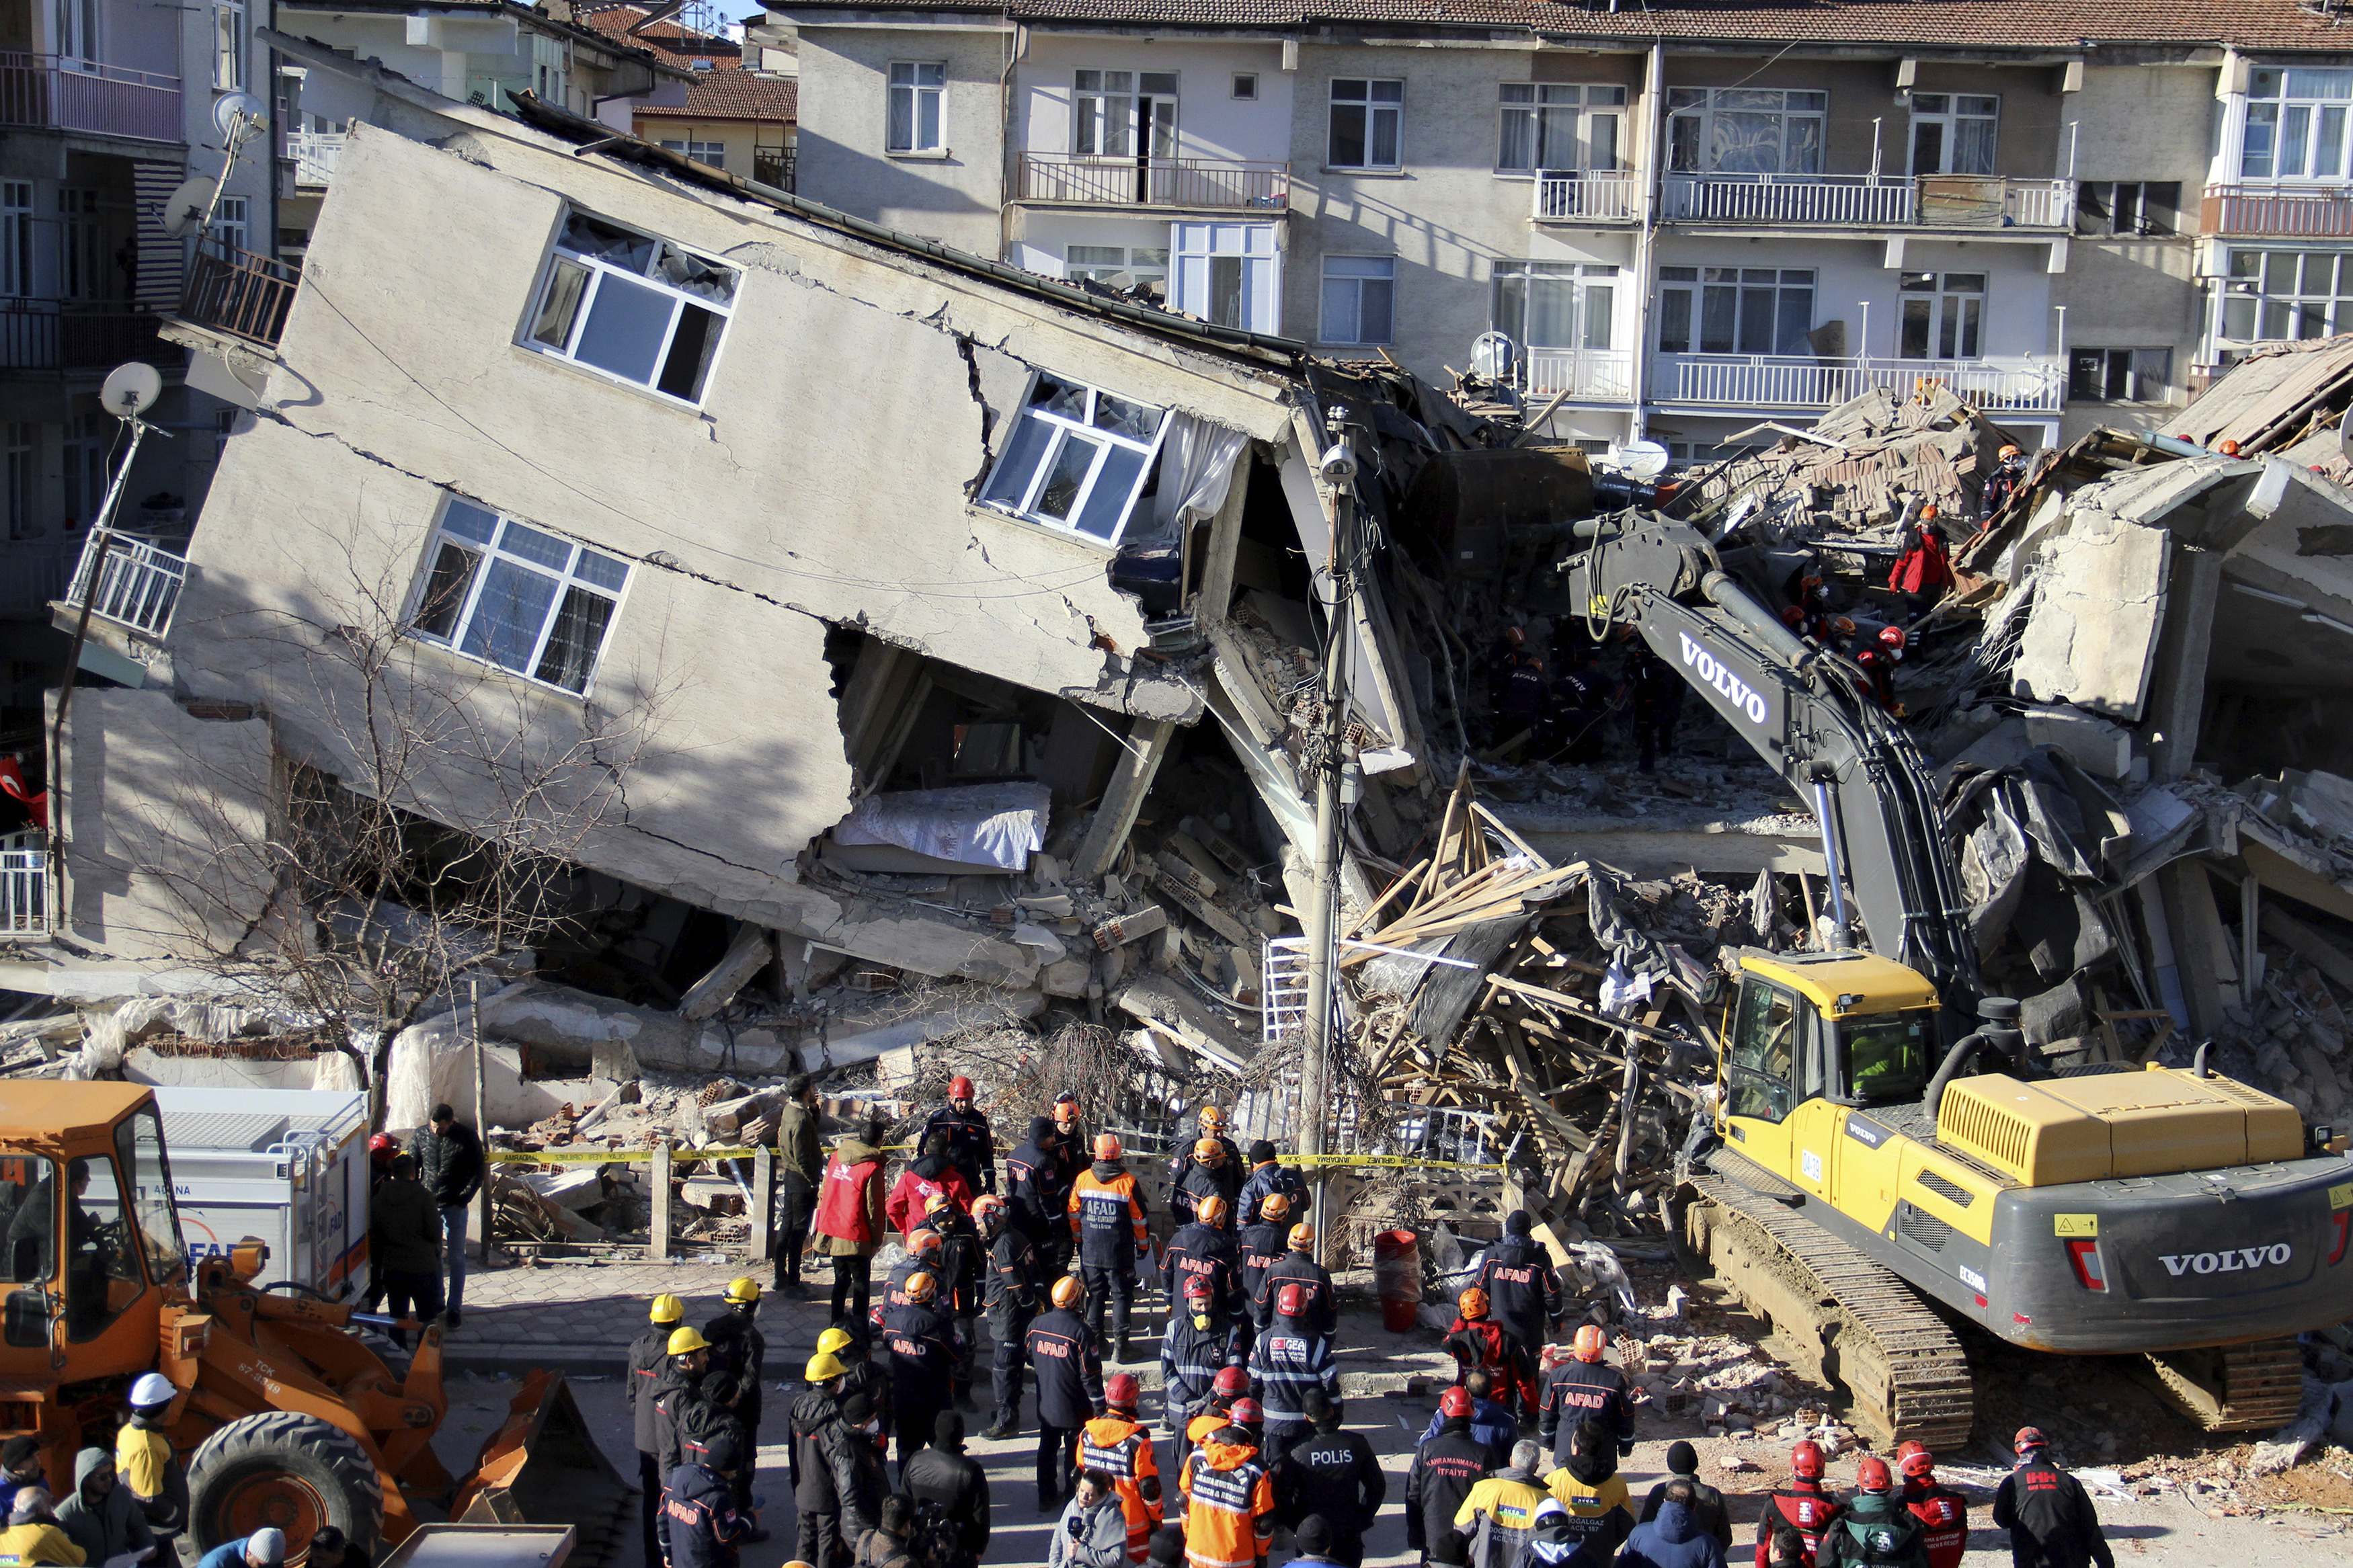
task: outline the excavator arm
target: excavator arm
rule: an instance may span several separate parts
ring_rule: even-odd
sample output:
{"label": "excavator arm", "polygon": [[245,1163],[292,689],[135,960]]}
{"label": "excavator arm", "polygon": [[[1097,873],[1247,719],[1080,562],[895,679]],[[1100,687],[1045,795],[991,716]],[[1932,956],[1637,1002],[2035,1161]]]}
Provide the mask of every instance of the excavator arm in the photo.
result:
{"label": "excavator arm", "polygon": [[1557,563],[1591,625],[1630,625],[1815,811],[1821,825],[1839,943],[1850,942],[1849,895],[1873,949],[1930,979],[1944,1005],[1968,1016],[1984,993],[1956,867],[1947,849],[1926,768],[1911,739],[1871,698],[1859,671],[1795,636],[1725,573],[1709,542],[1683,522],[1631,510],[1576,524],[1585,548]]}

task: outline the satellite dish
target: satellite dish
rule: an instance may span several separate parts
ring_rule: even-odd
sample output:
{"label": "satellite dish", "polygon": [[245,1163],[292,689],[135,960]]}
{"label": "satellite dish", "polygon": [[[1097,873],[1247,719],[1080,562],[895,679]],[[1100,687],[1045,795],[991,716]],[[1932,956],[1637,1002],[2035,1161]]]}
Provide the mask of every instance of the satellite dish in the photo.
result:
{"label": "satellite dish", "polygon": [[1481,334],[1474,342],[1472,350],[1472,374],[1478,378],[1490,381],[1502,381],[1511,376],[1517,359],[1516,345],[1507,334],[1492,331]]}
{"label": "satellite dish", "polygon": [[198,235],[204,224],[216,182],[213,176],[197,175],[184,182],[165,199],[159,219],[166,233],[174,238],[186,238]]}
{"label": "satellite dish", "polygon": [[134,418],[152,405],[159,396],[163,386],[162,375],[154,367],[139,361],[120,365],[107,376],[101,390],[101,403],[108,412],[122,418]]}
{"label": "satellite dish", "polygon": [[1652,480],[1665,473],[1672,460],[1667,447],[1657,442],[1643,440],[1627,444],[1616,448],[1613,455],[1616,465],[1630,477],[1644,481]]}
{"label": "satellite dish", "polygon": [[213,107],[213,120],[216,130],[225,141],[233,144],[249,133],[248,126],[263,120],[263,108],[259,100],[247,92],[229,92],[217,99]]}

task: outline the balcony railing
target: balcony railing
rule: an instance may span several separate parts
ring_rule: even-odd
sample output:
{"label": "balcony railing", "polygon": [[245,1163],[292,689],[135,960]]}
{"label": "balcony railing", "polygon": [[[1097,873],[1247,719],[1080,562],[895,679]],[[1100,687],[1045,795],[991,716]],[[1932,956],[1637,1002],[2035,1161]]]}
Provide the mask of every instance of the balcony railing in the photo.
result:
{"label": "balcony railing", "polygon": [[1535,183],[1533,217],[1536,222],[1606,222],[1632,220],[1639,216],[1641,198],[1641,175],[1620,172],[1547,172],[1539,174]]}
{"label": "balcony railing", "polygon": [[1711,174],[1667,175],[1663,184],[1662,216],[1669,221],[1841,226],[2063,229],[2072,225],[2075,198],[2075,182],[1968,175],[1905,176]]}
{"label": "balcony railing", "polygon": [[2353,187],[2252,185],[2207,186],[2200,204],[2200,233],[2211,235],[2309,238],[2340,238],[2353,237]]}
{"label": "balcony railing", "polygon": [[752,179],[755,182],[789,192],[797,189],[797,154],[766,148],[754,148]]}
{"label": "balcony railing", "polygon": [[299,274],[282,262],[251,254],[217,239],[207,239],[197,249],[184,289],[180,315],[187,321],[272,346],[280,340],[298,287]]}
{"label": "balcony railing", "polygon": [[1573,400],[1630,401],[1633,395],[1633,356],[1630,351],[1533,347],[1525,351],[1525,363],[1527,395],[1546,398],[1564,392]]}
{"label": "balcony railing", "polygon": [[289,135],[290,148],[296,165],[297,189],[323,189],[330,182],[346,139],[346,132],[297,131]]}
{"label": "balcony railing", "polygon": [[180,78],[64,57],[0,51],[0,125],[87,132],[171,142],[183,140]]}
{"label": "balcony railing", "polygon": [[0,300],[0,369],[47,371],[101,370],[135,359],[164,368],[180,365],[185,351],[157,336],[158,316],[36,300]]}
{"label": "balcony railing", "polygon": [[[187,573],[186,560],[150,541],[120,531],[94,531],[84,548],[67,596],[68,603],[78,607],[88,603],[93,614],[161,638],[165,632]],[[100,542],[105,542],[103,564],[100,563]]]}
{"label": "balcony railing", "polygon": [[1288,206],[1289,163],[1179,158],[1117,158],[1024,152],[1019,158],[1019,196],[1020,200],[1076,205],[1280,211]]}
{"label": "balcony railing", "polygon": [[2030,358],[1942,360],[1710,354],[1662,354],[1658,357],[1653,397],[1658,402],[1760,408],[1835,406],[1878,386],[1903,399],[1939,386],[1984,411],[2058,413],[2063,405],[2065,384],[2061,364]]}
{"label": "balcony railing", "polygon": [[0,837],[0,937],[47,935],[53,927],[55,905],[50,875],[50,858],[47,833],[33,831]]}

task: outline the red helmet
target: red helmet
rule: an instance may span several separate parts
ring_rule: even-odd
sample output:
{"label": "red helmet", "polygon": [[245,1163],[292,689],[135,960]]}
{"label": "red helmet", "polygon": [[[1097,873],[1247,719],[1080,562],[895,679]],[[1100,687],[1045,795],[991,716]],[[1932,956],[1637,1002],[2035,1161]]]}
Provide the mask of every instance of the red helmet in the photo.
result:
{"label": "red helmet", "polygon": [[2031,1449],[2048,1446],[2048,1439],[2040,1428],[2029,1426],[2020,1428],[2014,1436],[2013,1447],[2016,1453],[2022,1455]]}
{"label": "red helmet", "polygon": [[1926,1480],[1933,1477],[1934,1464],[1933,1455],[1920,1443],[1915,1440],[1906,1442],[1899,1448],[1897,1457],[1901,1472],[1907,1480]]}
{"label": "red helmet", "polygon": [[1307,1310],[1309,1294],[1304,1286],[1295,1283],[1283,1285],[1277,1297],[1276,1309],[1279,1315],[1288,1318],[1297,1318]]}
{"label": "red helmet", "polygon": [[1810,1440],[1802,1440],[1793,1447],[1790,1456],[1790,1464],[1793,1474],[1802,1479],[1818,1479],[1824,1474],[1824,1459],[1819,1445]]}
{"label": "red helmet", "polygon": [[1183,1285],[1182,1295],[1188,1301],[1197,1300],[1208,1301],[1215,1293],[1209,1277],[1205,1274],[1188,1274]]}
{"label": "red helmet", "polygon": [[1238,1365],[1220,1368],[1213,1381],[1212,1394],[1247,1394],[1249,1386],[1249,1374],[1245,1369]]}
{"label": "red helmet", "polygon": [[1889,1468],[1883,1459],[1876,1456],[1866,1456],[1859,1461],[1857,1468],[1857,1484],[1860,1490],[1869,1493],[1885,1493],[1891,1489],[1893,1483]]}
{"label": "red helmet", "polygon": [[1258,1426],[1263,1424],[1263,1411],[1258,1401],[1247,1397],[1236,1401],[1229,1415],[1233,1424],[1244,1426]]}
{"label": "red helmet", "polygon": [[1140,1396],[1140,1384],[1133,1374],[1118,1373],[1105,1382],[1105,1399],[1107,1405],[1132,1413],[1137,1406]]}
{"label": "red helmet", "polygon": [[1472,1397],[1465,1389],[1458,1386],[1447,1389],[1440,1396],[1439,1406],[1441,1415],[1448,1417],[1468,1416],[1474,1413]]}
{"label": "red helmet", "polygon": [[1882,644],[1898,651],[1906,647],[1908,639],[1903,628],[1894,626],[1884,626],[1878,632],[1878,639]]}
{"label": "red helmet", "polygon": [[971,1100],[975,1094],[973,1083],[968,1077],[959,1075],[952,1079],[948,1089],[948,1099],[953,1100]]}
{"label": "red helmet", "polygon": [[1607,1349],[1607,1335],[1600,1327],[1588,1323],[1577,1330],[1572,1342],[1572,1354],[1576,1360],[1588,1363],[1597,1363],[1602,1360]]}

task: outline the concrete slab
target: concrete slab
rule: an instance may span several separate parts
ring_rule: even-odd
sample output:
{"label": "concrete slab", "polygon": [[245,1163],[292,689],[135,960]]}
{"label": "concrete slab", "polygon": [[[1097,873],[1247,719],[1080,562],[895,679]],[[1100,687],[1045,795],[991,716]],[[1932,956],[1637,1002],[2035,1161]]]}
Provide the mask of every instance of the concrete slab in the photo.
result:
{"label": "concrete slab", "polygon": [[2012,674],[2012,694],[2031,701],[2073,704],[2106,717],[2137,720],[2143,712],[2164,605],[2170,538],[2163,530],[2145,527],[2084,510],[2070,516],[2068,531],[2049,545]]}

